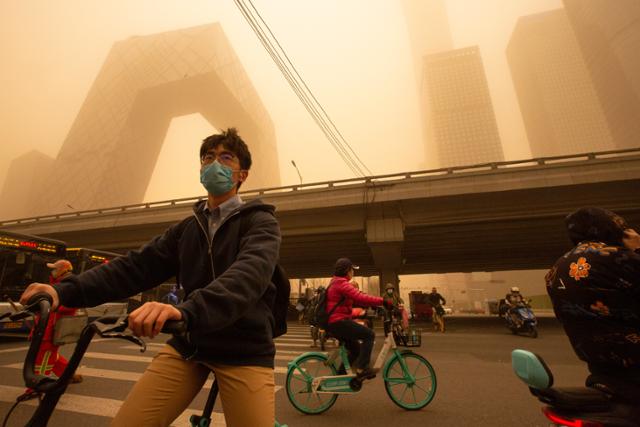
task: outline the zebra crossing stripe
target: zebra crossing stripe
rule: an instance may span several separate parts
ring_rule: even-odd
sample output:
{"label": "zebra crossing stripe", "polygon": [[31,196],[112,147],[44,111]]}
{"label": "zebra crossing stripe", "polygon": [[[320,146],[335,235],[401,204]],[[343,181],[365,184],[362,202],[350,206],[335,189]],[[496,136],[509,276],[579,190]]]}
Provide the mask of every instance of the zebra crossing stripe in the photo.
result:
{"label": "zebra crossing stripe", "polygon": [[[97,354],[99,353],[87,353],[84,358],[110,359],[124,360],[128,361],[141,362],[147,362],[144,360],[134,360],[133,358],[142,356],[123,356],[127,359],[120,359],[116,354],[114,357],[110,357],[102,356],[108,353]],[[290,351],[285,353],[284,351],[280,351],[275,355],[275,360],[286,361],[291,361],[294,357],[303,353],[302,351]],[[123,349],[135,349],[138,347],[132,346],[124,346]],[[153,357],[146,356],[147,359],[152,359]],[[280,373],[276,368],[276,373]],[[294,355],[293,357],[290,355]]]}
{"label": "zebra crossing stripe", "polygon": [[[83,365],[76,370],[80,374],[90,377],[104,378],[118,380],[131,381],[136,382],[142,374],[142,373],[127,371],[120,371],[94,368],[90,368],[84,365]],[[19,369],[23,369],[23,363],[14,363],[12,364],[2,365],[1,368]],[[288,368],[280,366],[276,366],[274,369],[274,374],[286,374]],[[205,385],[205,388],[210,388],[211,384],[208,381]],[[112,360],[102,356],[98,359]],[[287,360],[292,360],[292,357],[287,357]],[[279,389],[277,385],[275,389]]]}
{"label": "zebra crossing stripe", "polygon": [[[61,398],[56,407],[56,411],[66,411],[89,415],[93,415],[105,417],[114,418],[116,414],[123,402],[120,400],[65,393]],[[10,403],[14,402],[16,398],[24,392],[24,388],[0,385],[0,401]],[[184,411],[174,422],[171,426],[180,426],[189,425],[189,417],[193,414],[200,414],[202,410],[192,409],[191,408]],[[212,418],[214,427],[226,427],[223,414],[219,412],[214,412]],[[36,406],[36,400],[31,400],[21,403],[31,406]]]}
{"label": "zebra crossing stripe", "polygon": [[[134,372],[110,370],[93,368],[82,366],[76,371],[86,377],[97,378],[115,380],[133,382],[137,382],[142,375],[142,373]],[[17,369],[22,369],[22,363],[13,363],[15,364],[3,365],[2,368]],[[210,389],[213,383],[213,379],[208,379],[203,386],[203,389]],[[275,392],[277,392],[284,387],[281,386],[275,386]],[[286,369],[282,368],[280,373],[286,373]]]}
{"label": "zebra crossing stripe", "polygon": [[312,341],[309,337],[303,338],[292,338],[285,337],[281,338],[278,338],[274,340],[277,345],[279,343],[282,344],[290,342],[306,342],[308,343]]}

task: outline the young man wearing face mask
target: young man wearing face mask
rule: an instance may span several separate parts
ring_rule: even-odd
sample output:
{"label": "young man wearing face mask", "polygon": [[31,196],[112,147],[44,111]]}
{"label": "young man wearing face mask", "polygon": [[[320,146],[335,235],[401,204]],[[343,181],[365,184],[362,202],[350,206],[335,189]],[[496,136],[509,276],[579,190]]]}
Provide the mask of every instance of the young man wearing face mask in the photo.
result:
{"label": "young man wearing face mask", "polygon": [[281,238],[273,207],[256,200],[245,203],[236,192],[247,178],[252,163],[248,147],[233,128],[206,138],[200,148],[200,179],[208,194],[207,200],[196,203],[190,216],[141,248],[102,266],[66,280],[53,292],[33,283],[22,296],[23,303],[36,292],[50,292],[56,306],[59,302],[69,307],[95,306],[107,301],[125,298],[156,286],[178,275],[186,297],[176,306],[154,302],[146,303],[129,315],[129,326],[137,336],[155,337],[167,319],[186,320],[188,333],[185,337],[171,337],[136,384],[113,421],[113,426],[146,425],[167,426],[183,412],[201,389],[210,372],[215,371],[227,425],[231,427],[257,426],[272,427],[274,423],[274,368],[275,347],[273,341],[274,319],[271,310],[277,292],[271,280],[278,258]]}
{"label": "young man wearing face mask", "polygon": [[587,380],[588,385],[608,391],[619,397],[637,402],[640,397],[640,252],[640,237],[619,215],[601,208],[589,207],[580,209],[567,216],[565,220],[569,236],[575,247],[560,258],[546,275],[547,292],[551,298],[556,316],[561,322],[578,357],[587,363],[592,374]]}

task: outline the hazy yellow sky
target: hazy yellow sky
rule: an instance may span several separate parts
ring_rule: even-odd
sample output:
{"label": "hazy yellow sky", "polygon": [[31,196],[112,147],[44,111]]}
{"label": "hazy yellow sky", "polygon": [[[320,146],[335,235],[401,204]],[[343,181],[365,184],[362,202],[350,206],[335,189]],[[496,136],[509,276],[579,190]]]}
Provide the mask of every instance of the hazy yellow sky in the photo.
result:
{"label": "hazy yellow sky", "polygon": [[[0,5],[0,84],[3,88],[0,102],[0,190],[10,161],[34,148],[55,157],[95,77],[114,42],[135,35],[145,35],[213,22],[220,22],[271,115],[278,138],[282,184],[298,183],[298,177],[290,162],[294,158],[306,183],[350,177],[350,173],[299,102],[236,8],[233,0],[109,0],[67,0],[56,2],[41,0],[1,0]],[[374,174],[415,170],[423,167],[423,148],[420,135],[417,92],[403,13],[400,0],[253,0],[308,84],[340,130]],[[518,16],[561,7],[561,0],[446,0],[455,48],[480,44],[506,159],[527,158],[530,154],[504,53],[510,35]],[[202,194],[198,181],[196,155],[199,140],[213,129],[200,116],[174,118],[146,196],[147,201]]]}

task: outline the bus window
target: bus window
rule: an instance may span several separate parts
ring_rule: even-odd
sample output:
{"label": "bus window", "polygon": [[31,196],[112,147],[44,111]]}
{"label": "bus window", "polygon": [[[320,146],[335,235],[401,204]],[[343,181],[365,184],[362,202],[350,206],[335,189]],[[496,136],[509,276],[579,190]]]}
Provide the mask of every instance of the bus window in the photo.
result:
{"label": "bus window", "polygon": [[[67,248],[66,259],[72,263],[74,274],[80,274],[91,269],[107,263],[122,255],[117,253],[85,248]],[[90,320],[94,320],[99,317],[106,315],[124,315],[127,313],[129,299],[119,301],[106,303],[93,307],[87,307],[86,311]]]}
{"label": "bus window", "polygon": [[[9,298],[16,302],[24,290],[28,285],[34,282],[49,283],[49,270],[46,266],[47,263],[53,262],[63,257],[66,249],[64,242],[40,237],[4,231],[0,231],[0,312],[12,311],[11,305],[5,301]],[[21,332],[26,330],[25,322],[10,322],[6,319],[0,323],[0,332]]]}

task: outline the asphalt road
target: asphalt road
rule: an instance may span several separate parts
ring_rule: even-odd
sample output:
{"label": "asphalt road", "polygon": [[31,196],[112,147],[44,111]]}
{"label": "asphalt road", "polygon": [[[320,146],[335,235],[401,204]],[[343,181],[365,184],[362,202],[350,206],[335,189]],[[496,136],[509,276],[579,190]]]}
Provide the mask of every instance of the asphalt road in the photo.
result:
{"label": "asphalt road", "polygon": [[[553,371],[558,385],[582,385],[587,373],[585,366],[576,358],[558,324],[551,318],[541,319],[540,336],[536,339],[511,335],[498,318],[448,318],[448,330],[443,334],[431,332],[429,325],[423,325],[422,347],[414,350],[428,359],[436,370],[438,384],[435,399],[420,411],[406,411],[394,405],[385,392],[383,381],[379,378],[367,382],[359,394],[340,396],[334,406],[322,415],[311,416],[298,413],[289,402],[283,388],[287,362],[297,355],[310,349],[310,341],[307,327],[291,324],[289,333],[277,340],[276,381],[276,411],[278,420],[292,427],[307,426],[477,426],[548,426],[541,412],[541,406],[512,372],[510,364],[510,351],[516,348],[529,349],[543,356]],[[70,386],[49,425],[53,427],[85,426],[98,427],[107,426],[133,383],[144,370],[150,359],[164,341],[159,338],[150,342],[147,352],[142,354],[129,342],[112,340],[93,342],[79,369],[85,378],[83,383]],[[21,378],[21,363],[26,353],[27,341],[0,338],[0,417],[4,417],[15,398],[24,388]],[[188,416],[199,411],[204,405],[208,390],[204,389],[174,425],[188,426]],[[34,407],[22,403],[13,414],[8,426],[23,425]],[[225,426],[220,407],[217,403],[213,426]],[[382,344],[382,331],[377,329],[378,336],[375,352]],[[71,348],[64,348],[63,353],[69,354]]]}

